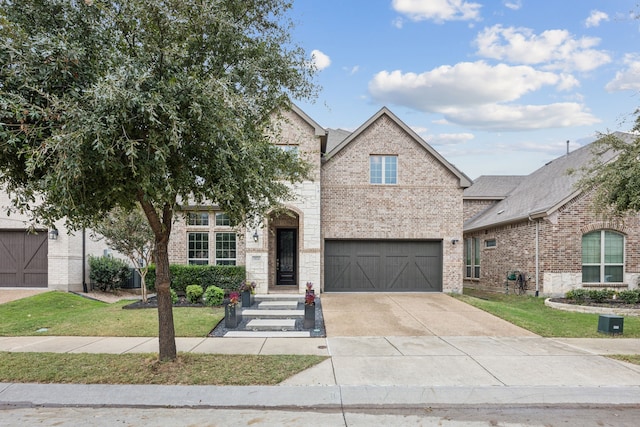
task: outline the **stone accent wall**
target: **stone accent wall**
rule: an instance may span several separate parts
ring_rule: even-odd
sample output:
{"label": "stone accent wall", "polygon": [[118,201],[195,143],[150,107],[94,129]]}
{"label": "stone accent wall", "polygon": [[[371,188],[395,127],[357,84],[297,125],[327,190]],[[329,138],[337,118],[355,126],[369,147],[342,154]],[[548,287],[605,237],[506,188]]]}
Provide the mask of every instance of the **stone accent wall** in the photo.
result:
{"label": "stone accent wall", "polygon": [[[322,165],[322,239],[428,239],[443,240],[443,288],[445,292],[460,292],[462,281],[462,245],[453,245],[450,240],[462,238],[462,189],[459,185],[459,178],[454,175],[432,155],[394,121],[383,115],[348,145]],[[398,155],[398,173],[396,185],[370,185],[369,155]]]}

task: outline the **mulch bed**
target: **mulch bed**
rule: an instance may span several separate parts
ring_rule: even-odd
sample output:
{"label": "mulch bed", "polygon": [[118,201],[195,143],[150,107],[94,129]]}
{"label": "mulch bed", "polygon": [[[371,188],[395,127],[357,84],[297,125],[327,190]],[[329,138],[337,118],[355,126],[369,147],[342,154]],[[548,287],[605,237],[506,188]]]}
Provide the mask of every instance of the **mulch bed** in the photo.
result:
{"label": "mulch bed", "polygon": [[607,300],[603,302],[599,303],[588,300],[580,301],[580,302],[572,299],[562,298],[551,298],[550,301],[560,303],[573,305],[588,306],[595,307],[614,308],[623,309],[621,308],[632,309],[640,309],[640,304],[628,304],[622,301],[618,300]]}

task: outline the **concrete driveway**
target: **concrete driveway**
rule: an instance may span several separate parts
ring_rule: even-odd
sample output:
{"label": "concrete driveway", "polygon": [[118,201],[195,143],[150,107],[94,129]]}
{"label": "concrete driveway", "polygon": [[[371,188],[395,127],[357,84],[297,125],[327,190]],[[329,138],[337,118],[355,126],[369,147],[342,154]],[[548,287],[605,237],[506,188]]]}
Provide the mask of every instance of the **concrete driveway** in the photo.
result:
{"label": "concrete driveway", "polygon": [[488,313],[457,300],[449,295],[438,293],[325,293],[321,295],[322,308],[327,337],[390,336],[483,336],[506,337],[530,337],[536,335]]}

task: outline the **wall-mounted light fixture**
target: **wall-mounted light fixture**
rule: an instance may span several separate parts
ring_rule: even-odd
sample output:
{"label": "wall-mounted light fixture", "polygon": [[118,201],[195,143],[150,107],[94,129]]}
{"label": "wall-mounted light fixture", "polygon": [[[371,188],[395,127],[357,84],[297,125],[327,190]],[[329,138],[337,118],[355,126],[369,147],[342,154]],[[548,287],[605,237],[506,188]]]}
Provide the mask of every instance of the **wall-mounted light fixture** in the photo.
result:
{"label": "wall-mounted light fixture", "polygon": [[254,242],[258,242],[259,238],[259,236],[257,230],[256,230],[253,235],[253,238]]}
{"label": "wall-mounted light fixture", "polygon": [[48,236],[50,240],[57,240],[58,236],[59,233],[57,229],[53,228],[55,229],[51,229],[48,233]]}
{"label": "wall-mounted light fixture", "polygon": [[455,245],[458,241],[459,243],[459,239],[452,239],[451,241],[452,245]]}

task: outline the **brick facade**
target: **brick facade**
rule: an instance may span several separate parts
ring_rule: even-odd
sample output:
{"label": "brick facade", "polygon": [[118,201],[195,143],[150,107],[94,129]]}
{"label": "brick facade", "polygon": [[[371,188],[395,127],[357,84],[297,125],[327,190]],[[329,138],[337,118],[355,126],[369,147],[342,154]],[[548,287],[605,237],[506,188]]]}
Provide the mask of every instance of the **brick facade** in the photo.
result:
{"label": "brick facade", "polygon": [[[595,285],[582,283],[582,234],[597,230],[612,230],[622,233],[625,238],[625,262],[624,287],[637,288],[640,275],[640,255],[637,250],[640,240],[640,221],[638,215],[629,215],[622,221],[604,220],[593,213],[591,195],[580,195],[544,218],[523,221],[512,224],[490,228],[465,234],[465,238],[479,238],[481,247],[480,280],[465,280],[466,285],[503,291],[507,272],[511,270],[525,271],[531,277],[530,286],[534,288],[537,280],[540,294],[559,296],[572,289]],[[536,277],[536,226],[538,230],[538,277]],[[485,242],[490,239],[496,239],[496,247],[486,248]],[[595,286],[606,287],[606,282]]]}
{"label": "brick facade", "polygon": [[[324,164],[322,168],[322,239],[431,239],[443,241],[443,291],[448,292],[461,292],[462,276],[462,246],[451,244],[452,239],[461,239],[462,221],[462,190],[459,178],[430,153],[389,116],[382,115],[366,129]],[[397,155],[397,185],[370,184],[370,155]]]}

